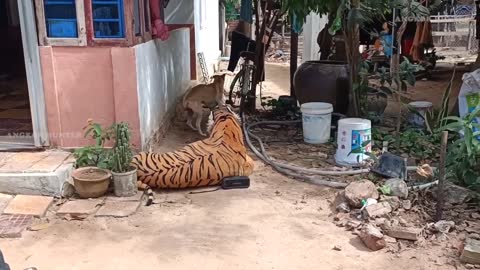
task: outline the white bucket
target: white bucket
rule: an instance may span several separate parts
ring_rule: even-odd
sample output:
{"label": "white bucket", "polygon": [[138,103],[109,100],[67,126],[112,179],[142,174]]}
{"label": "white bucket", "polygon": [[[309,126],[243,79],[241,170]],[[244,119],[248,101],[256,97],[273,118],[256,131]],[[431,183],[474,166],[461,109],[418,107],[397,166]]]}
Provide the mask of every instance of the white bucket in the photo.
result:
{"label": "white bucket", "polygon": [[338,121],[337,146],[335,157],[336,163],[345,166],[357,166],[362,164],[364,160],[369,159],[369,156],[364,153],[371,152],[372,141],[371,136],[371,121],[366,119],[354,118],[345,118]]}
{"label": "white bucket", "polygon": [[330,138],[331,126],[331,114],[333,111],[333,105],[329,103],[317,102],[311,102],[309,103],[305,103],[301,105],[303,132],[304,142],[311,144],[320,144],[328,142]]}
{"label": "white bucket", "polygon": [[423,119],[421,116],[414,112],[410,112],[408,116],[408,120],[409,124],[410,124],[417,127],[424,127],[425,125],[425,121],[424,119],[426,115],[426,112],[431,109],[433,105],[432,104],[431,102],[423,101],[417,101],[413,102],[410,102],[408,105],[423,116]]}

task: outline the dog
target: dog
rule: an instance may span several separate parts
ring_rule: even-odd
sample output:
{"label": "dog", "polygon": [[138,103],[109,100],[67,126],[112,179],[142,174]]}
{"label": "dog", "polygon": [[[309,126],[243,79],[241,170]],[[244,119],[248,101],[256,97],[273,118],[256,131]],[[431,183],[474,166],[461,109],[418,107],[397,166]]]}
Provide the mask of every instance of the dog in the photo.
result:
{"label": "dog", "polygon": [[[224,83],[226,74],[212,75],[213,82],[208,84],[199,84],[186,91],[188,92],[183,97],[182,103],[183,109],[188,112],[187,117],[187,125],[194,130],[198,131],[200,135],[207,136],[201,128],[201,123],[206,115],[206,113],[211,114],[211,113],[215,107],[224,105]],[[195,127],[191,124],[195,118]]]}

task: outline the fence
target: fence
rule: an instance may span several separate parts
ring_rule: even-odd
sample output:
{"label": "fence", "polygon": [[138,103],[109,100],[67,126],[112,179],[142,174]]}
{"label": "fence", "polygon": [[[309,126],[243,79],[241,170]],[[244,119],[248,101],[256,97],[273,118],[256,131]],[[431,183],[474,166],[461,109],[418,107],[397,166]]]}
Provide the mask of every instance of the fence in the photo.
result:
{"label": "fence", "polygon": [[[475,21],[475,14],[458,14],[456,15],[441,15],[431,16],[430,19],[432,27],[432,33],[434,44],[436,48],[444,48],[446,47],[468,53],[476,53],[478,48],[478,42],[475,37],[475,32],[476,28]],[[467,13],[466,11],[461,13]]]}

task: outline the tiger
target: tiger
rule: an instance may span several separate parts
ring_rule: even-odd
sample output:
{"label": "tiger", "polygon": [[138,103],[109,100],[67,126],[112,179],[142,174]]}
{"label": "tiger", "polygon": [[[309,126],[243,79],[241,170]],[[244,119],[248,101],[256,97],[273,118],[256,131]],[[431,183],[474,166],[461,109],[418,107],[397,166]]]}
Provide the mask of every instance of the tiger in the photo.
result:
{"label": "tiger", "polygon": [[133,157],[131,165],[137,169],[137,182],[139,190],[144,190],[148,196],[146,206],[153,203],[153,195],[152,188],[186,188],[219,185],[225,177],[240,176],[248,176],[252,174],[254,169],[253,159],[248,155],[239,118],[226,104],[213,110],[213,122],[210,127],[210,135],[205,139],[191,143],[180,149],[172,152],[161,153],[141,152]]}

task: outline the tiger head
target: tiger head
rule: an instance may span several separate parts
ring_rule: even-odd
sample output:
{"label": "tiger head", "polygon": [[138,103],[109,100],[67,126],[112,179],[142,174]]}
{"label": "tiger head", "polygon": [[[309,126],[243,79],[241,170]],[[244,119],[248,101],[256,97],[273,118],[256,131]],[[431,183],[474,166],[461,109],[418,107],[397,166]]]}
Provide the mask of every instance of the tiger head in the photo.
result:
{"label": "tiger head", "polygon": [[[227,131],[239,133],[243,137],[240,118],[232,109],[230,105],[224,104],[226,105],[218,106],[213,112],[213,122],[209,122],[209,133],[213,136],[218,136],[219,131],[225,132]],[[243,144],[243,139],[242,142]]]}

